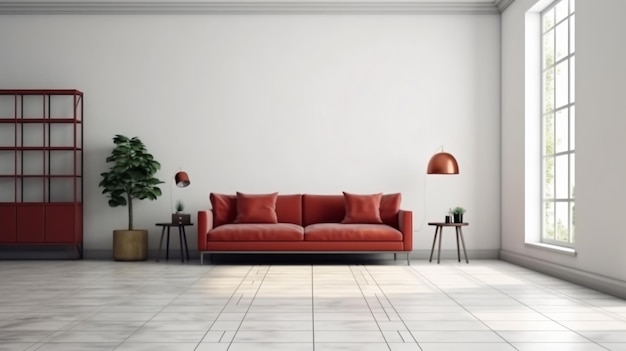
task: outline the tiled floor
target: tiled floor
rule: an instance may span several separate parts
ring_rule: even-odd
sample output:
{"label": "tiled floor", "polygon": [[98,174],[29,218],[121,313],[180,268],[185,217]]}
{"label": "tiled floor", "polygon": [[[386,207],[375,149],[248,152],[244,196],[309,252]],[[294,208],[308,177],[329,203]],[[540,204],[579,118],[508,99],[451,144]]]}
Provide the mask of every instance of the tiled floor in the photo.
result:
{"label": "tiled floor", "polygon": [[442,350],[448,351],[561,350],[626,350],[626,301],[502,262],[474,260],[467,264],[444,260],[440,265],[414,260],[411,267],[391,261],[382,265],[323,265],[319,264],[277,265],[208,265],[146,262],[132,263],[93,261],[0,261],[0,350],[151,350],[239,351],[244,350],[332,351],[337,350],[377,351]]}

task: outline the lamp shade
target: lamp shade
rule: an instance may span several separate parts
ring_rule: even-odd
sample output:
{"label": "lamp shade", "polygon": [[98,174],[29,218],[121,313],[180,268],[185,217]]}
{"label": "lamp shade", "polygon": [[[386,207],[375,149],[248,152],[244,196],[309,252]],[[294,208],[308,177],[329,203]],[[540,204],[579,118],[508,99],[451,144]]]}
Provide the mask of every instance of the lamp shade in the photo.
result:
{"label": "lamp shade", "polygon": [[187,172],[182,171],[178,171],[175,175],[175,178],[174,176],[176,186],[182,188],[186,187],[190,185],[190,180],[188,175]]}
{"label": "lamp shade", "polygon": [[427,174],[459,174],[459,169],[457,161],[454,156],[449,153],[445,152],[439,152],[432,156],[428,164]]}

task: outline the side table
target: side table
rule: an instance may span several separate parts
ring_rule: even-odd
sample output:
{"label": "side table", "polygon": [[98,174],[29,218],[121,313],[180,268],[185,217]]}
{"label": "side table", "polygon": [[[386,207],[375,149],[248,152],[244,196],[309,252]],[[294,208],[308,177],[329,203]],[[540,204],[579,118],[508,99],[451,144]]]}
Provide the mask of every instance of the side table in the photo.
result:
{"label": "side table", "polygon": [[166,253],[166,262],[169,258],[169,252],[170,230],[171,227],[177,227],[179,232],[180,245],[181,255],[181,262],[184,262],[183,245],[186,253],[187,261],[190,261],[189,254],[186,236],[185,227],[194,225],[191,223],[185,224],[177,223],[156,223],[156,226],[162,227],[160,242],[156,261],[159,262],[162,246],[163,238],[165,234],[167,234]]}
{"label": "side table", "polygon": [[437,238],[439,235],[439,240],[437,262],[439,265],[440,261],[440,256],[442,236],[442,231],[443,227],[454,227],[456,234],[457,249],[458,261],[461,262],[461,259],[459,245],[459,237],[460,237],[466,262],[469,263],[466,252],[464,240],[462,232],[462,227],[470,225],[467,223],[456,223],[434,222],[429,222],[427,225],[436,227],[435,232],[433,243],[430,256],[429,262],[432,262],[432,260],[435,244],[437,242]]}

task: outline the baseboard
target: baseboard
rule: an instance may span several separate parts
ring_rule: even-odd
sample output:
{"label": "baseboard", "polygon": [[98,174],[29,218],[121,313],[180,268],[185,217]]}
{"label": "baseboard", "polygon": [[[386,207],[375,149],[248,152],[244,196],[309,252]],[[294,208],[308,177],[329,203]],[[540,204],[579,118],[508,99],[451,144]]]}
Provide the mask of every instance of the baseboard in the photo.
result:
{"label": "baseboard", "polygon": [[[22,259],[26,260],[47,259],[74,259],[76,254],[66,248],[47,248],[39,250],[32,250],[27,248],[19,250],[12,248],[0,249],[0,259]],[[84,249],[84,259],[95,260],[105,260],[112,259],[113,255],[111,249]],[[467,250],[468,260],[477,259],[499,259],[499,252],[496,248],[488,250]],[[410,259],[428,260],[430,256],[430,250],[415,250],[410,253]],[[457,250],[441,250],[441,259],[453,259],[457,258]],[[179,249],[170,249],[169,257],[173,259],[180,259],[180,253]],[[156,259],[159,251],[155,249],[149,251],[149,259]],[[197,250],[190,250],[190,257],[193,259],[199,259],[199,254]],[[436,251],[433,256],[433,260],[437,258]],[[161,252],[161,258],[164,258],[164,252]],[[381,253],[380,255],[391,255],[389,254]],[[293,251],[288,254],[296,254]],[[332,254],[332,252],[327,253]]]}
{"label": "baseboard", "polygon": [[[84,252],[84,258],[88,260],[113,260],[113,254],[112,250],[106,249],[85,249]],[[169,256],[170,259],[176,259],[180,260],[181,256],[180,251],[177,247],[176,249],[170,249]],[[153,251],[152,249],[148,251],[148,260],[156,260],[158,254],[158,250],[154,249]],[[189,254],[191,259],[198,259],[200,254],[195,250],[190,250]],[[165,253],[166,252],[162,251],[160,257],[161,259],[165,259]]]}
{"label": "baseboard", "polygon": [[[467,250],[468,260],[477,259],[499,259],[499,249],[483,249],[481,250]],[[415,250],[411,252],[410,257],[412,259],[424,259],[428,260],[430,257],[430,250]],[[450,250],[441,250],[441,259],[457,259],[457,252],[454,248]],[[433,255],[433,260],[437,259],[437,254],[436,249]],[[464,258],[462,250],[461,252],[461,258]]]}
{"label": "baseboard", "polygon": [[80,259],[75,247],[67,245],[13,245],[1,246],[0,244],[0,260],[65,260]]}
{"label": "baseboard", "polygon": [[[467,250],[468,260],[477,259],[499,259],[499,250],[495,249],[487,249],[485,250]],[[111,250],[85,250],[84,255],[85,259],[112,259],[112,254]],[[410,259],[428,260],[430,256],[430,250],[415,250],[410,253]],[[457,251],[453,249],[451,250],[441,250],[441,259],[457,259]],[[178,248],[174,249],[170,249],[169,257],[175,259],[180,259],[180,252]],[[190,250],[190,255],[191,259],[199,259],[199,252],[196,250]],[[149,250],[149,259],[156,259],[158,253],[157,250]],[[383,253],[379,254],[370,254],[374,256],[383,255],[392,255],[388,253]],[[287,254],[296,255],[298,254],[295,252],[290,252]],[[161,253],[161,258],[164,258],[164,252]],[[433,256],[433,259],[436,259],[436,251]],[[307,252],[302,252],[302,254],[307,254]],[[333,254],[332,252],[328,252],[328,254]],[[462,259],[464,257],[461,251]],[[279,253],[271,253],[277,255]],[[226,251],[224,254],[228,254]],[[405,257],[403,254],[401,257]]]}
{"label": "baseboard", "polygon": [[504,261],[565,280],[605,293],[621,298],[626,299],[626,282],[597,274],[584,271],[565,266],[528,256],[505,250],[500,250],[500,259]]}

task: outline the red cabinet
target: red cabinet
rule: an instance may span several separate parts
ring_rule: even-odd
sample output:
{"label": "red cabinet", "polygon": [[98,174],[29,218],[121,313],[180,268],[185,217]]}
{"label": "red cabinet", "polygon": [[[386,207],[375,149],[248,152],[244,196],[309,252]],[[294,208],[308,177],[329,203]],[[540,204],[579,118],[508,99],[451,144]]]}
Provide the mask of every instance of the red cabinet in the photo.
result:
{"label": "red cabinet", "polygon": [[82,212],[83,192],[83,93],[77,90],[0,90],[0,245],[36,245],[61,244],[73,246],[78,257],[82,258],[83,228]]}
{"label": "red cabinet", "polygon": [[0,243],[16,243],[16,206],[13,204],[8,204],[2,203],[0,206]]}

